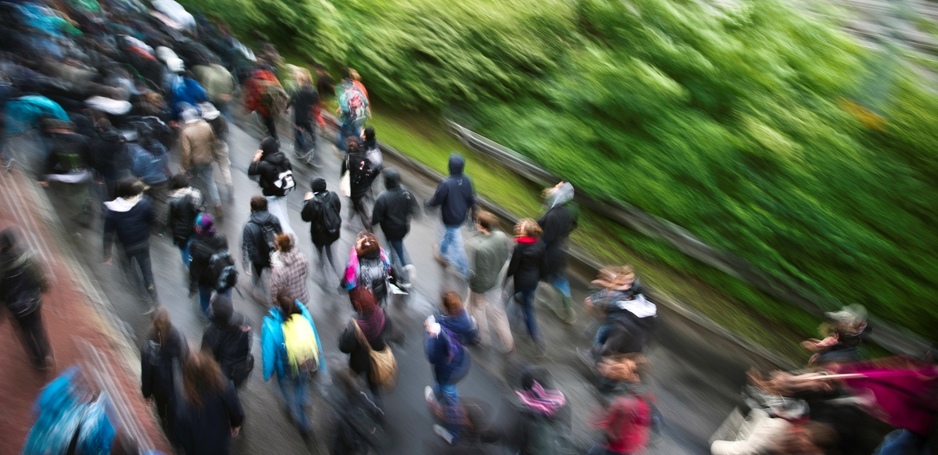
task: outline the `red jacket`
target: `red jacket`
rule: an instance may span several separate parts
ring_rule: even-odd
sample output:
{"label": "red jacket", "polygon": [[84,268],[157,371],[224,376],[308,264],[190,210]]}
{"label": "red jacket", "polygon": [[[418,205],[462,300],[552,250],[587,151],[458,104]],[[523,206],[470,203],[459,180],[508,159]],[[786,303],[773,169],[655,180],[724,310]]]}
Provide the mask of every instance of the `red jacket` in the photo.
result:
{"label": "red jacket", "polygon": [[251,76],[246,85],[245,108],[249,111],[256,111],[261,115],[265,117],[269,115],[268,107],[264,105],[263,101],[264,89],[264,85],[259,81],[268,81],[279,86],[281,84],[271,70],[259,69],[252,72]]}
{"label": "red jacket", "polygon": [[651,407],[645,399],[636,395],[619,396],[615,399],[597,425],[598,428],[604,430],[607,438],[606,449],[616,453],[629,454],[637,452],[645,447],[648,442],[651,423]]}

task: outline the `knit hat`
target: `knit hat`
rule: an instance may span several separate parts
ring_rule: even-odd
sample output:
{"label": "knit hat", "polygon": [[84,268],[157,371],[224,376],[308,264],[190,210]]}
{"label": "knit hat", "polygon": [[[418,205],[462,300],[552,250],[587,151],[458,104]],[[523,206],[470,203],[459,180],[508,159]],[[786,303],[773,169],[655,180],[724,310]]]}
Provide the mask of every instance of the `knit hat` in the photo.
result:
{"label": "knit hat", "polygon": [[326,190],[327,186],[326,180],[320,177],[317,177],[312,180],[311,184],[311,188],[314,193],[322,192]]}
{"label": "knit hat", "polygon": [[279,151],[279,141],[275,138],[269,136],[262,140],[259,148],[263,151],[262,156],[266,157],[274,154]]}
{"label": "knit hat", "polygon": [[210,236],[215,234],[214,222],[211,214],[203,212],[196,217],[195,224],[195,229],[197,234],[205,236]]}
{"label": "knit hat", "polygon": [[216,294],[211,303],[212,315],[213,321],[220,324],[227,324],[233,313],[233,305],[230,298],[223,294]]}

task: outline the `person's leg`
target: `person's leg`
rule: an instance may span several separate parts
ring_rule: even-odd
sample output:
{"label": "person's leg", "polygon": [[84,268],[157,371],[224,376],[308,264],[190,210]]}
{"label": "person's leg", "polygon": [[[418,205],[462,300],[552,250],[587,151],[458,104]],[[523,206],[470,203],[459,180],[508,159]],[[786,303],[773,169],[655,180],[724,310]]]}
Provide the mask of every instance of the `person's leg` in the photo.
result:
{"label": "person's leg", "polygon": [[443,384],[437,383],[434,387],[434,393],[437,401],[442,406],[444,417],[444,424],[446,429],[455,437],[459,435],[463,422],[463,416],[462,409],[459,403],[458,393],[455,384]]}
{"label": "person's leg", "polygon": [[268,211],[273,215],[277,217],[283,231],[283,233],[292,234],[295,236],[295,232],[290,225],[289,213],[288,211],[286,197],[267,196],[268,204]]}
{"label": "person's leg", "polygon": [[41,316],[41,308],[38,308],[29,314],[16,318],[17,323],[24,348],[34,366],[38,368],[44,368],[51,367],[50,345]]}
{"label": "person's leg", "polygon": [[571,291],[569,282],[563,270],[562,270],[550,275],[548,279],[549,284],[550,284],[562,294],[562,308],[559,308],[560,311],[555,310],[559,316],[565,321],[563,322],[571,323],[575,321],[575,312],[573,308],[573,303],[571,297]]}
{"label": "person's leg", "polygon": [[206,317],[210,317],[211,314],[210,309],[211,299],[213,290],[214,290],[212,286],[208,286],[199,284],[198,289],[200,308]]}
{"label": "person's leg", "polygon": [[308,404],[309,388],[309,376],[302,374],[293,379],[294,397],[294,417],[301,432],[306,433],[311,432],[311,424],[306,409]]}
{"label": "person's leg", "polygon": [[487,303],[483,293],[478,293],[470,290],[469,299],[469,310],[471,315],[475,319],[480,340],[487,346],[492,346],[492,339],[490,339]]}
{"label": "person's leg", "polygon": [[275,139],[278,139],[276,128],[276,116],[272,114],[265,115],[261,115],[266,128],[269,135]]}
{"label": "person's leg", "polygon": [[468,279],[469,273],[469,265],[467,256],[463,242],[460,226],[449,227],[448,225],[447,230],[451,232],[451,241],[448,247],[448,257],[445,253],[444,256],[448,261],[464,279]]}
{"label": "person's leg", "polygon": [[334,257],[334,248],[335,242],[330,242],[324,246],[326,255],[332,270],[332,276],[336,277],[339,273],[338,269],[337,269]]}
{"label": "person's leg", "polygon": [[205,165],[193,166],[192,171],[191,169],[194,179],[198,183],[198,187],[202,193],[206,198],[206,206],[214,207],[220,205],[220,199],[217,187],[213,177],[213,172],[212,163]]}
{"label": "person's leg", "polygon": [[514,343],[505,309],[499,298],[501,289],[497,287],[481,295],[485,303],[486,315],[489,317],[492,328],[499,339],[505,352],[510,352],[514,347]]}
{"label": "person's leg", "polygon": [[155,283],[153,275],[149,246],[148,242],[136,248],[139,250],[135,253],[135,259],[141,271],[146,289],[154,299],[156,296]]}
{"label": "person's leg", "polygon": [[540,344],[541,342],[537,325],[534,304],[534,300],[537,287],[535,287],[521,291],[522,303],[524,314],[525,323],[529,334],[536,343]]}
{"label": "person's leg", "polygon": [[228,200],[233,200],[233,183],[231,175],[229,145],[223,140],[217,140],[213,149],[213,158],[219,169],[221,174],[223,183],[226,187]]}
{"label": "person's leg", "polygon": [[190,246],[192,242],[191,236],[184,245],[178,247],[180,251],[182,261],[187,271],[191,262]]}

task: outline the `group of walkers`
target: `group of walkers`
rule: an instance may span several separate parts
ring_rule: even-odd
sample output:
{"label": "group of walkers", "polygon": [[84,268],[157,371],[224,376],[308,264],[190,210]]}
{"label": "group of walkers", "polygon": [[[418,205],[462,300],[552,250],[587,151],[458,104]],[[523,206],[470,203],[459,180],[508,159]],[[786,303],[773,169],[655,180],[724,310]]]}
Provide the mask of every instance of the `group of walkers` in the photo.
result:
{"label": "group of walkers", "polygon": [[[384,167],[374,128],[366,127],[371,112],[368,93],[355,70],[348,68],[337,85],[321,65],[314,72],[281,63],[275,48],[267,44],[256,57],[219,25],[192,16],[172,0],[153,1],[154,15],[134,0],[66,2],[55,7],[42,0],[24,0],[4,4],[1,11],[10,27],[0,38],[11,54],[0,55],[0,105],[5,106],[4,133],[20,142],[38,129],[38,153],[26,154],[22,143],[2,148],[5,163],[19,163],[45,187],[67,223],[88,226],[98,205],[103,207],[103,262],[110,264],[115,243],[122,263],[149,303],[150,329],[141,350],[142,396],[152,401],[173,448],[186,453],[228,453],[246,417],[237,394],[254,369],[253,323],[234,308],[233,291],[246,288],[254,300],[269,308],[259,326],[263,380],[275,380],[288,416],[306,441],[316,437],[308,411],[311,380],[331,373],[333,388],[325,397],[334,407],[331,453],[380,452],[386,411],[383,396],[396,384],[397,368],[393,347],[398,332],[388,311],[392,295],[412,293],[417,273],[404,244],[413,220],[424,210],[439,210],[441,226],[435,259],[469,289],[442,291],[439,309],[423,321],[423,347],[434,378],[424,394],[441,446],[434,453],[498,453],[502,446],[522,455],[575,453],[570,404],[545,367],[524,367],[504,415],[494,415],[483,402],[459,394],[458,385],[472,369],[473,349],[493,349],[510,357],[523,342],[539,357],[546,356],[548,343],[539,327],[535,301],[540,288],[559,319],[573,325],[578,312],[566,274],[567,245],[578,220],[573,184],[564,181],[544,191],[545,213],[538,219],[522,218],[507,235],[495,215],[480,209],[464,158],[454,153],[449,159],[449,175],[423,204],[403,183],[399,171]],[[628,454],[642,451],[664,423],[646,379],[651,364],[643,352],[656,333],[657,309],[629,264],[602,268],[582,309],[598,320],[591,346],[576,351],[593,375],[602,406],[594,424],[602,435],[590,454]],[[712,453],[832,453],[855,453],[861,438],[849,424],[856,415],[849,382],[782,373],[766,378],[753,372],[741,431],[715,434]],[[51,369],[55,362],[40,317],[41,295],[48,287],[40,264],[17,241],[14,229],[0,232],[0,297],[13,316],[27,352],[37,368]],[[296,189],[298,177],[278,135],[279,116],[293,109],[294,157],[312,164],[324,126],[324,98],[334,95],[338,106],[336,148],[342,152],[339,194],[321,177],[312,178],[299,215],[307,223],[319,266],[313,270],[299,247],[306,239],[291,227],[287,196]],[[241,232],[240,265],[218,226],[227,218],[223,204],[235,202],[227,137],[238,95],[265,134],[246,171],[259,185]],[[160,304],[149,253],[154,232],[178,248],[189,292],[207,323],[199,349],[193,348]],[[834,322],[829,336],[803,345],[814,353],[811,363],[837,373],[856,374],[856,345],[869,333],[862,310],[853,307],[831,315]],[[311,278],[329,294],[347,292],[353,314],[333,345],[323,343],[311,312]],[[878,453],[886,455],[922,445],[929,425],[914,421],[890,436]],[[334,248],[344,229],[357,233],[344,267]],[[328,369],[325,353],[333,348],[347,355],[347,367]],[[528,337],[517,341],[508,319],[517,309]],[[477,232],[469,255],[462,235],[466,224]],[[223,201],[213,171],[218,167],[225,190]],[[811,424],[803,423],[805,403],[812,408]],[[384,190],[373,199],[378,176],[383,176]],[[340,208],[345,197],[350,208],[344,220]]]}

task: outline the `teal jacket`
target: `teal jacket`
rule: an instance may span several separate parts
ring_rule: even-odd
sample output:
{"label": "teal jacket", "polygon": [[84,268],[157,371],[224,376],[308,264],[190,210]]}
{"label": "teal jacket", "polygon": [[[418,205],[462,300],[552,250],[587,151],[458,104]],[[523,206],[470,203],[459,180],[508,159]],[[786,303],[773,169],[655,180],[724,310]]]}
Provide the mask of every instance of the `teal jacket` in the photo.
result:
{"label": "teal jacket", "polygon": [[[261,343],[264,381],[268,381],[275,371],[279,378],[285,376],[286,350],[282,325],[284,321],[283,314],[279,307],[273,307],[264,318],[261,333]],[[308,310],[298,299],[296,303],[302,315],[311,325],[316,338],[316,342],[319,349],[319,369],[323,374],[327,373],[326,364],[321,341],[315,323]]]}

